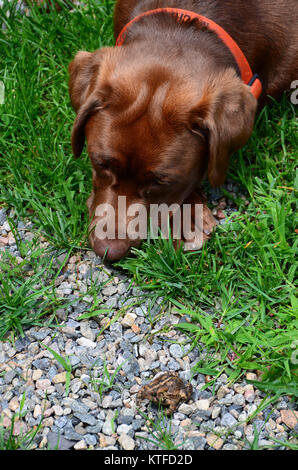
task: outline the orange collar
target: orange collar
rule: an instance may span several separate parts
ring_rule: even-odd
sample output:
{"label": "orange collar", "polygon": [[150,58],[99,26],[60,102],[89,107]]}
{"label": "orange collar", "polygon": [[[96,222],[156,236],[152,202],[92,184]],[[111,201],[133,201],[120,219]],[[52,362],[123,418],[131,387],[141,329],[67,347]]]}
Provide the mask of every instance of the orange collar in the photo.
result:
{"label": "orange collar", "polygon": [[258,99],[262,92],[262,84],[257,74],[253,74],[249,64],[245,56],[237,44],[227,32],[223,28],[213,21],[203,16],[190,11],[177,8],[158,8],[158,9],[147,11],[132,19],[121,31],[116,41],[116,46],[121,46],[124,42],[126,33],[130,26],[141,18],[150,15],[162,12],[167,12],[175,16],[178,21],[186,22],[195,19],[210,30],[214,31],[231,52],[239,68],[243,82],[251,87],[252,94]]}

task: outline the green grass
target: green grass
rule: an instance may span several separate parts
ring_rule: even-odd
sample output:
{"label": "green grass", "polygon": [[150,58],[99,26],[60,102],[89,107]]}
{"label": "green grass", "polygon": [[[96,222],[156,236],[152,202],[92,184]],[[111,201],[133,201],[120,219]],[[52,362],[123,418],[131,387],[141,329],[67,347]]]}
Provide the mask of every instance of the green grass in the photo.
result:
{"label": "green grass", "polygon": [[[69,103],[67,66],[79,49],[93,50],[112,41],[112,2],[105,2],[101,5],[89,1],[84,11],[78,9],[71,13],[64,7],[58,15],[55,9],[46,14],[33,5],[29,17],[23,16],[13,9],[14,2],[5,3],[0,13],[0,22],[6,24],[7,29],[0,31],[0,78],[5,84],[5,102],[0,108],[0,152],[1,158],[0,181],[1,199],[15,208],[18,217],[29,216],[56,246],[69,248],[71,245],[86,246],[87,222],[85,203],[91,187],[91,172],[86,156],[78,161],[73,159],[70,143],[70,134],[74,116]],[[8,8],[10,12],[10,18],[5,13]]]}
{"label": "green grass", "polygon": [[102,367],[97,365],[98,360],[97,359],[90,369],[91,375],[91,384],[93,391],[99,393],[101,400],[104,393],[114,389],[121,392],[121,388],[115,382],[116,379],[120,371],[124,365],[127,361],[122,362],[121,364],[116,367],[115,371],[109,372],[105,358],[104,358]]}
{"label": "green grass", "polygon": [[55,311],[62,306],[66,307],[67,303],[62,299],[57,298],[55,291],[55,281],[60,273],[65,263],[63,261],[59,266],[54,262],[55,256],[51,251],[39,246],[39,241],[35,238],[32,242],[28,241],[22,241],[17,243],[22,257],[17,257],[8,252],[4,251],[0,258],[0,340],[4,339],[8,333],[12,333],[13,336],[24,335],[24,328],[32,326],[41,326],[55,324]]}
{"label": "green grass", "polygon": [[216,377],[225,370],[232,382],[249,370],[259,370],[264,373],[263,380],[266,385],[262,388],[273,392],[297,394],[297,366],[291,359],[293,352],[292,345],[297,338],[298,314],[296,288],[297,220],[296,212],[297,206],[298,174],[295,168],[297,157],[297,122],[294,108],[285,96],[281,103],[274,103],[262,111],[258,118],[254,133],[247,146],[233,158],[229,176],[248,192],[249,206],[239,207],[238,212],[233,214],[224,225],[218,227],[212,239],[200,252],[192,253],[175,252],[169,240],[160,240],[144,243],[141,249],[134,249],[135,256],[123,260],[118,264],[131,273],[142,289],[154,295],[163,295],[182,315],[187,314],[192,318],[191,323],[182,323],[177,327],[189,336],[193,344],[200,345],[209,352],[207,360],[198,361],[196,370]]}
{"label": "green grass", "polygon": [[[195,372],[201,371],[215,378],[224,370],[233,382],[249,370],[263,371],[264,390],[274,394],[285,393],[295,394],[297,389],[297,367],[292,360],[292,344],[297,338],[298,314],[296,290],[297,208],[298,175],[295,171],[297,156],[297,112],[286,94],[279,104],[274,102],[261,112],[249,143],[232,158],[229,176],[247,192],[248,205],[237,199],[238,211],[223,225],[218,227],[211,241],[198,253],[175,252],[170,242],[161,239],[144,245],[119,264],[150,298],[164,297],[165,304],[172,306],[182,315],[188,315],[192,321],[178,324],[179,329],[186,333],[192,345],[204,350],[207,355],[199,355]],[[33,6],[29,17],[15,11],[13,2],[5,2],[0,14],[0,23],[4,22],[7,29],[0,29],[0,79],[5,84],[5,103],[0,106],[0,203],[14,209],[17,219],[28,218],[34,222],[36,232],[40,231],[56,249],[67,251],[87,248],[87,213],[85,203],[91,188],[91,170],[86,151],[76,162],[72,157],[70,134],[74,116],[68,96],[68,64],[78,50],[94,50],[104,45],[113,45],[112,24],[113,2],[99,2],[88,0],[84,9],[76,8],[71,12],[64,6],[58,14],[53,8],[47,13]],[[51,255],[35,257],[22,246],[25,261],[33,264],[33,277],[24,283],[24,273],[14,260],[2,259],[2,274],[0,330],[1,338],[10,331],[22,333],[24,326],[38,323],[53,313],[57,305],[54,292],[45,281],[47,272],[52,270]],[[97,310],[90,309],[90,318]]]}
{"label": "green grass", "polygon": [[[14,413],[11,419],[11,423],[7,429],[4,428],[3,423],[3,417],[0,418],[0,450],[30,450],[36,446],[35,442],[35,438],[37,434],[41,429],[42,425],[43,415],[38,425],[31,430],[24,431],[24,427],[25,423],[23,419],[27,412],[24,408],[25,400],[25,392],[24,392],[21,399],[20,404],[19,411]],[[19,435],[15,435],[16,431],[15,426],[17,421],[21,422]]]}
{"label": "green grass", "polygon": [[66,373],[65,388],[65,396],[68,396],[70,383],[71,376],[72,370],[72,366],[69,357],[66,356],[64,357],[60,355],[51,348],[43,343],[41,341],[41,345],[47,349],[53,356],[60,365],[64,368]]}
{"label": "green grass", "polygon": [[136,434],[136,438],[144,440],[154,445],[157,449],[168,450],[177,450],[186,442],[182,442],[178,444],[175,444],[175,438],[178,433],[176,431],[174,434],[172,427],[172,418],[169,419],[163,407],[159,407],[157,415],[155,418],[153,418],[139,410],[138,411],[141,416],[146,420],[147,431],[150,437],[144,437],[140,435]]}

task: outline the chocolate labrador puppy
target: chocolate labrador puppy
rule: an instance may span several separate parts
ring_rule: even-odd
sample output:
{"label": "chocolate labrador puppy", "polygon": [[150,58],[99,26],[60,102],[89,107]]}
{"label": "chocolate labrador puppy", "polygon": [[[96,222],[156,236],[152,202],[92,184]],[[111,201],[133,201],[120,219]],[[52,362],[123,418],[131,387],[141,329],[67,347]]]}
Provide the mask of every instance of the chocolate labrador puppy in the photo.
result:
{"label": "chocolate labrador puppy", "polygon": [[[101,204],[108,203],[115,209],[116,227],[128,223],[118,208],[118,196],[126,196],[126,206],[137,203],[148,209],[151,204],[204,204],[202,231],[206,240],[216,222],[197,188],[205,176],[213,187],[223,185],[228,167],[230,155],[246,143],[252,131],[258,105],[263,106],[267,95],[277,98],[284,90],[289,90],[292,81],[298,79],[298,9],[297,0],[152,0],[118,0],[115,11],[115,38],[119,37],[116,47],[108,47],[92,52],[79,51],[69,66],[70,78],[69,86],[71,101],[77,114],[72,131],[73,156],[80,157],[86,139],[93,170],[93,190],[87,202],[90,218],[90,243],[96,253],[112,261],[122,259],[132,246],[140,243],[140,239],[134,240],[128,236],[120,237],[117,231],[114,239],[98,237],[95,230],[100,218],[96,211]],[[255,75],[250,82],[243,80],[241,60],[234,51],[239,46],[253,72],[260,77],[263,92],[254,93],[250,85],[258,79]],[[225,32],[238,46],[231,46],[231,40],[222,40]],[[202,15],[203,19],[193,18],[192,13]],[[218,25],[214,30],[212,21]]]}

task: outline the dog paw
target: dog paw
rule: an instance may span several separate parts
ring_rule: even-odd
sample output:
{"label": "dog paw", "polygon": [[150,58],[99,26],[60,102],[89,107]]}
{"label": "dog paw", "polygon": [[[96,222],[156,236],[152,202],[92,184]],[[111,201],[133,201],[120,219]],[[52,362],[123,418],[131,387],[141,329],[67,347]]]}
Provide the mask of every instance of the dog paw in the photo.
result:
{"label": "dog paw", "polygon": [[[207,205],[207,199],[201,192],[197,192],[192,194],[190,198],[185,201],[186,204],[191,204],[191,229],[188,233],[182,230],[183,236],[182,240],[184,241],[184,251],[193,251],[201,249],[204,243],[211,237],[214,230],[218,222],[213,215],[211,211]],[[199,209],[200,210],[196,210],[196,204]]]}

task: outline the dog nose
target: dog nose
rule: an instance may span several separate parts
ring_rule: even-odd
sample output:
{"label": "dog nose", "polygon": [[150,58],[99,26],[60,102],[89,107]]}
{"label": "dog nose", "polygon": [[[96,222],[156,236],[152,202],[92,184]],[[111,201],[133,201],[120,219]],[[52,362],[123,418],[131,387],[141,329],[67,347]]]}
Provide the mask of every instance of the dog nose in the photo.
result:
{"label": "dog nose", "polygon": [[111,240],[105,239],[103,240],[95,239],[92,244],[92,248],[99,257],[103,258],[108,261],[113,262],[118,261],[124,257],[128,253],[130,249],[133,244],[130,240]]}

